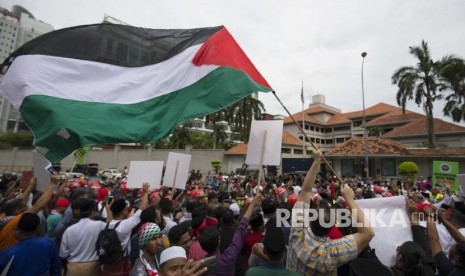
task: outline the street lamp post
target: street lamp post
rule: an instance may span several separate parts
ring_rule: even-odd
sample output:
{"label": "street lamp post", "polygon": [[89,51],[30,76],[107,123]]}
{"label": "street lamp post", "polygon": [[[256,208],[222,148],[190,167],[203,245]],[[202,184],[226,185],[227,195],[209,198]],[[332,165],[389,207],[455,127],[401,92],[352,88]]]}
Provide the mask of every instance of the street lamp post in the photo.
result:
{"label": "street lamp post", "polygon": [[362,123],[364,131],[364,156],[365,158],[364,167],[366,174],[367,179],[369,175],[368,155],[367,133],[366,122],[365,106],[364,87],[364,81],[363,77],[364,69],[363,71],[364,65],[364,60],[367,54],[366,52],[362,52],[361,56],[362,56],[361,76],[362,88],[363,111],[363,119]]}

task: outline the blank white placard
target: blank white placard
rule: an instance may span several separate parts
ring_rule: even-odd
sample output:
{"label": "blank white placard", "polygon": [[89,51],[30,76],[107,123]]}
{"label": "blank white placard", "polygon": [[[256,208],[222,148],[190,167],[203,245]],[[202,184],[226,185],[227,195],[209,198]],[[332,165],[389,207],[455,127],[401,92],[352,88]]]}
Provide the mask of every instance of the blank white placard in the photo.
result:
{"label": "blank white placard", "polygon": [[[186,187],[186,183],[188,179],[189,170],[191,159],[191,155],[178,153],[170,152],[168,158],[165,174],[164,178],[163,185],[167,187],[173,187],[173,183],[175,188],[182,189],[184,190]],[[176,172],[176,177],[174,176]]]}
{"label": "blank white placard", "polygon": [[260,165],[260,161],[263,143],[266,130],[266,139],[263,157],[263,165],[270,165],[279,166],[281,162],[281,151],[283,128],[283,120],[268,120],[256,121],[252,121],[246,160],[246,164]]}
{"label": "blank white placard", "polygon": [[151,189],[155,189],[161,187],[161,181],[163,166],[163,161],[131,161],[130,163],[127,182],[126,187],[131,188],[142,188],[143,183],[149,183]]}

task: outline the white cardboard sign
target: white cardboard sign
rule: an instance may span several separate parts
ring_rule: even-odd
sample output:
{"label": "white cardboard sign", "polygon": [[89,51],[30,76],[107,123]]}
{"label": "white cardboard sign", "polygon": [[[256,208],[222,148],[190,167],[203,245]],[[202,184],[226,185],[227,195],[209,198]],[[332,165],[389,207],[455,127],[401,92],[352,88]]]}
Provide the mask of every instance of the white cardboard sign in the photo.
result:
{"label": "white cardboard sign", "polygon": [[186,183],[188,179],[189,170],[191,159],[191,155],[170,152],[168,158],[163,184],[164,186],[173,188],[184,189],[186,188]]}
{"label": "white cardboard sign", "polygon": [[405,197],[400,196],[391,197],[357,200],[356,202],[364,212],[365,218],[369,220],[374,231],[375,235],[370,244],[371,248],[375,248],[376,254],[381,262],[387,266],[394,266],[396,263],[396,247],[407,241],[412,241],[413,239],[410,226],[410,222],[406,210],[406,206]]}
{"label": "white cardboard sign", "polygon": [[142,188],[143,183],[149,183],[151,189],[155,189],[160,187],[163,167],[163,161],[131,161],[130,163],[127,182],[126,185],[127,188]]}
{"label": "white cardboard sign", "polygon": [[[255,121],[252,122],[246,159],[246,164],[260,165],[262,153],[262,149],[264,149],[263,156],[263,165],[270,165],[279,166],[281,162],[281,149],[283,129],[283,120],[269,120]],[[264,140],[266,145],[263,146]]]}
{"label": "white cardboard sign", "polygon": [[51,162],[44,157],[39,153],[35,151],[32,152],[33,162],[33,169],[34,175],[37,179],[37,183],[36,190],[44,192],[50,183],[51,181],[51,176],[46,167],[50,166]]}

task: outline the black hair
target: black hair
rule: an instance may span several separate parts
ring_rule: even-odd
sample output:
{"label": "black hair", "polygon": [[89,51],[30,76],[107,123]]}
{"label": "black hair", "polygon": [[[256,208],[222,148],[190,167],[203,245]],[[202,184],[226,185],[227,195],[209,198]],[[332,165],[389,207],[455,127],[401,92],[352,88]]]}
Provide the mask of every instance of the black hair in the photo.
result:
{"label": "black hair", "polygon": [[159,204],[161,211],[163,214],[167,214],[171,213],[173,205],[172,201],[166,198],[162,198]]}
{"label": "black hair", "polygon": [[213,192],[209,192],[211,193],[208,193],[208,201],[212,200],[213,199],[217,199],[219,198],[217,194]]}
{"label": "black hair", "polygon": [[2,212],[4,212],[6,216],[14,216],[16,211],[26,207],[26,202],[20,199],[9,199],[11,200],[6,201],[2,207]]}
{"label": "black hair", "polygon": [[465,242],[460,242],[456,244],[455,247],[456,252],[455,253],[458,258],[459,258],[458,262],[463,266],[461,267],[465,267]]}
{"label": "black hair", "polygon": [[196,200],[188,199],[190,200],[187,200],[185,207],[186,205],[186,211],[190,213],[192,213],[192,211],[196,208],[197,204],[198,204]]}
{"label": "black hair", "polygon": [[219,245],[219,234],[216,228],[211,226],[208,226],[204,228],[204,229],[201,233],[199,238],[199,242],[203,250],[210,254],[217,250]]}
{"label": "black hair", "polygon": [[213,203],[209,203],[207,206],[207,214],[208,216],[213,218],[216,217],[216,212],[217,206],[214,204]]}
{"label": "black hair", "polygon": [[235,217],[233,211],[229,209],[225,208],[222,209],[225,211],[223,211],[221,219],[223,225],[228,226],[229,226],[233,225],[235,221]]}
{"label": "black hair", "polygon": [[[325,224],[328,224],[331,220],[331,211],[330,204],[327,200],[323,199],[322,198],[319,202],[318,206],[315,208],[319,216],[323,213],[323,220]],[[331,230],[333,226],[329,227],[325,227],[320,224],[320,217],[318,217],[319,218],[310,222],[310,227],[313,233],[318,236],[321,237],[325,237]]]}
{"label": "black hair", "polygon": [[424,250],[417,244],[411,241],[407,241],[402,244],[399,248],[399,252],[402,256],[403,266],[403,271],[408,275],[425,275],[426,271],[425,271],[427,264],[426,256]]}
{"label": "black hair", "polygon": [[262,201],[261,208],[264,214],[265,215],[272,214],[276,212],[276,206],[275,202],[271,199],[270,198],[266,198],[266,199]]}
{"label": "black hair", "polygon": [[171,245],[176,245],[180,240],[183,235],[189,231],[189,226],[188,228],[187,224],[178,224],[180,225],[176,225],[171,228],[168,234],[168,238]]}

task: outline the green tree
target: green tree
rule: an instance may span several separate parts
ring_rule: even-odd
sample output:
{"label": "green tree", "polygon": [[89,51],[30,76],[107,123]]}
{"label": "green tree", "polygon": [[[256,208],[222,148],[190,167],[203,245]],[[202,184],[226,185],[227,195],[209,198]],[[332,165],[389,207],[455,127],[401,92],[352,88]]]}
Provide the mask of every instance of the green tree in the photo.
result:
{"label": "green tree", "polygon": [[191,132],[190,135],[190,140],[192,145],[194,149],[208,149],[213,147],[212,136],[208,134],[204,133],[195,132]]}
{"label": "green tree", "polygon": [[215,159],[211,161],[211,164],[215,172],[215,174],[218,174],[221,169],[222,165],[221,167],[221,161],[217,159]]}
{"label": "green tree", "polygon": [[417,164],[414,162],[408,161],[406,161],[399,164],[398,170],[400,175],[401,174],[404,178],[404,182],[406,186],[406,190],[410,190],[412,188],[413,184],[413,180],[415,177],[415,175],[419,173],[419,169]]}
{"label": "green tree", "polygon": [[13,147],[16,147],[29,148],[33,147],[33,140],[34,140],[33,136],[31,132],[26,132],[12,133],[8,132],[1,135],[0,136],[0,148],[5,149],[9,149]]}
{"label": "green tree", "polygon": [[377,126],[370,128],[368,131],[368,136],[374,136],[379,137],[384,134],[384,130],[383,128],[379,126]]}
{"label": "green tree", "polygon": [[441,99],[442,95],[437,93],[441,87],[441,75],[442,69],[454,62],[455,58],[451,56],[447,56],[439,61],[433,61],[431,57],[427,42],[422,41],[421,46],[409,47],[409,53],[415,57],[419,62],[414,66],[405,66],[401,67],[395,71],[392,77],[392,83],[398,86],[398,91],[396,97],[398,105],[401,106],[404,112],[407,101],[412,100],[419,106],[422,106],[427,118],[428,148],[435,148],[434,120],[433,113],[433,103],[437,100]]}
{"label": "green tree", "polygon": [[169,148],[177,149],[181,149],[186,147],[186,145],[190,144],[190,134],[187,123],[182,125],[178,125],[172,132],[169,138]]}
{"label": "green tree", "polygon": [[242,100],[237,102],[225,109],[225,114],[228,122],[234,125],[234,130],[239,133],[242,141],[248,142],[252,119],[256,119],[256,120],[260,119],[262,113],[265,109],[263,103],[259,100],[250,95]]}
{"label": "green tree", "polygon": [[444,115],[451,117],[455,122],[465,121],[465,64],[464,60],[459,58],[455,58],[452,62],[448,63],[442,70],[441,77],[443,84],[440,91],[452,91],[446,98],[447,102],[443,110]]}

